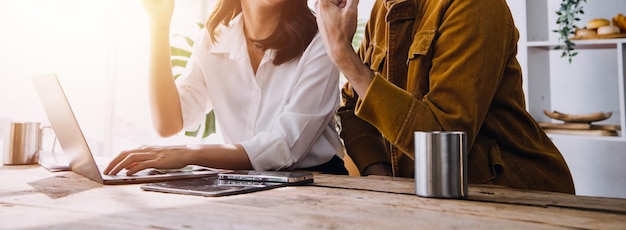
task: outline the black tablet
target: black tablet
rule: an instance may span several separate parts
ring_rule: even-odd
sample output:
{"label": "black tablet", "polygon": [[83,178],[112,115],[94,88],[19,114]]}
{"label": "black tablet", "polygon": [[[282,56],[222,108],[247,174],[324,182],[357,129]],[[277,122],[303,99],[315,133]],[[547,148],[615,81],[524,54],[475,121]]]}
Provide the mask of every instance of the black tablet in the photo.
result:
{"label": "black tablet", "polygon": [[216,196],[222,196],[246,193],[293,185],[301,185],[313,182],[313,174],[309,172],[264,171],[242,170],[234,170],[232,171],[224,171],[216,176],[212,176],[193,179],[176,180],[145,184],[141,186],[142,190],[149,191],[171,193],[190,195],[215,197]]}
{"label": "black tablet", "polygon": [[250,181],[222,180],[214,176],[207,177],[191,179],[176,180],[145,184],[141,186],[141,189],[148,191],[170,193],[189,195],[204,196],[213,197],[239,194],[252,192],[274,188],[288,185],[287,184],[274,182]]}

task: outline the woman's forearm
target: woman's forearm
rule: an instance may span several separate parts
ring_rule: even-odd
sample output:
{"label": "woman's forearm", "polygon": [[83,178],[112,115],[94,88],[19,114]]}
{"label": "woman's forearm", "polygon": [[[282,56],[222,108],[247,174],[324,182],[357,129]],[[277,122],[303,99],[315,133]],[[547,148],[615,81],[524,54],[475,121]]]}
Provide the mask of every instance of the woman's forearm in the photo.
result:
{"label": "woman's forearm", "polygon": [[185,161],[189,164],[201,165],[207,167],[225,169],[251,169],[253,168],[249,158],[243,146],[236,144],[231,145],[223,144],[211,144],[209,145],[188,145],[187,148],[188,152],[191,153]]}
{"label": "woman's forearm", "polygon": [[182,130],[182,118],[180,101],[179,96],[173,76],[170,55],[169,28],[169,23],[156,23],[151,26],[149,72],[148,88],[150,105],[154,127],[160,135],[165,137],[174,135]]}

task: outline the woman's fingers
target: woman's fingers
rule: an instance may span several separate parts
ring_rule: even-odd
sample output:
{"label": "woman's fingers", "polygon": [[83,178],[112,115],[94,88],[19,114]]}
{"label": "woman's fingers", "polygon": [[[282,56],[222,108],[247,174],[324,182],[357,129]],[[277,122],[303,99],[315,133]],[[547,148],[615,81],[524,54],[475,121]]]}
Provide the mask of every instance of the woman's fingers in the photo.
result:
{"label": "woman's fingers", "polygon": [[126,175],[132,175],[140,171],[148,168],[152,168],[151,164],[149,164],[155,161],[153,160],[147,160],[145,161],[137,162],[133,162],[124,168],[128,169],[127,170]]}
{"label": "woman's fingers", "polygon": [[188,151],[187,146],[144,146],[137,149],[122,151],[116,158],[111,161],[103,173],[110,175],[115,175],[124,169],[128,170],[126,174],[131,175],[139,171],[149,168],[168,168],[166,169],[180,168],[184,167],[186,164],[181,156],[184,152]]}
{"label": "woman's fingers", "polygon": [[[111,175],[115,175],[119,173],[123,169],[134,169],[132,172],[129,170],[126,175],[131,175],[141,170],[142,170],[147,168],[151,166],[145,164],[145,160],[146,161],[152,160],[157,158],[155,154],[151,152],[134,152],[136,153],[122,154],[117,157],[115,161],[111,163],[107,169],[112,168],[108,171],[105,171],[106,174]],[[120,157],[120,156],[125,156],[124,158]]]}
{"label": "woman's fingers", "polygon": [[129,154],[131,153],[127,151],[123,152],[122,152],[111,161],[107,166],[103,173],[109,175],[115,166],[116,166]]}
{"label": "woman's fingers", "polygon": [[112,173],[110,173],[113,169],[116,166],[130,154],[136,153],[147,152],[151,151],[152,147],[146,146],[142,146],[142,147],[135,149],[128,150],[122,151],[111,161],[103,172],[105,174],[109,174],[113,175],[117,173],[118,172]]}

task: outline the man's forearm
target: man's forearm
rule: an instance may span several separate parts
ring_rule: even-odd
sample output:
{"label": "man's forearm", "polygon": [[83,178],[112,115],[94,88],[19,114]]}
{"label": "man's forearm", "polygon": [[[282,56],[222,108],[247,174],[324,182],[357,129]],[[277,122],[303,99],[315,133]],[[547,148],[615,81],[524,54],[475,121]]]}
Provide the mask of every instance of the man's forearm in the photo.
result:
{"label": "man's forearm", "polygon": [[359,96],[364,96],[371,83],[374,76],[374,72],[367,67],[358,56],[351,47],[347,48],[338,48],[333,50],[333,58],[336,65],[338,69],[342,72]]}

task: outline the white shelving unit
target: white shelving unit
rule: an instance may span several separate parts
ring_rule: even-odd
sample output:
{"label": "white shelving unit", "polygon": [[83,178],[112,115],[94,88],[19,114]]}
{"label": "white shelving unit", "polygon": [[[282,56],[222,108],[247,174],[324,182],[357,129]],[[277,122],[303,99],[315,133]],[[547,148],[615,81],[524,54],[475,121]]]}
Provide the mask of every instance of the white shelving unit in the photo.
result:
{"label": "white shelving unit", "polygon": [[[573,114],[583,114],[595,112],[612,112],[612,117],[597,124],[620,125],[622,129],[626,128],[626,84],[624,80],[626,76],[626,39],[575,40],[578,56],[574,57],[572,63],[561,57],[561,51],[554,48],[558,45],[558,34],[552,32],[556,27],[556,13],[561,1],[557,0],[508,0],[520,33],[519,52],[518,58],[524,72],[524,84],[528,110],[538,122],[557,122],[544,115],[543,110],[553,110]],[[563,154],[573,174],[577,194],[582,195],[626,198],[626,132],[620,130],[617,136],[595,136],[550,134],[551,138]],[[581,20],[577,25],[582,28],[588,20],[595,18],[605,18],[610,19],[619,13],[626,13],[626,1],[604,0],[592,0],[585,4],[585,14],[580,15]]]}
{"label": "white shelving unit", "polygon": [[[609,88],[602,87],[603,92],[595,92],[592,90],[574,89],[584,97],[595,98],[597,103],[604,105],[603,107],[608,107],[608,111],[613,113],[612,119],[601,123],[617,124],[621,127],[626,127],[626,102],[624,93],[626,88],[624,81],[626,74],[624,68],[626,52],[626,39],[603,39],[599,40],[575,40],[577,52],[581,53],[608,50],[613,50],[615,56],[606,60],[599,59],[594,61],[610,62],[617,69],[613,70],[602,68],[605,71],[596,71],[596,76],[585,76],[588,78],[593,78],[589,84],[596,84],[600,81],[608,80],[610,82],[601,85],[609,86]],[[559,96],[552,93],[552,84],[559,80],[551,81],[551,76],[559,70],[550,68],[551,65],[550,54],[556,52],[560,53],[562,51],[554,50],[558,43],[547,41],[528,41],[525,46],[528,53],[528,61],[527,59],[528,71],[527,77],[528,85],[528,109],[537,121],[554,122],[543,114],[543,110],[559,110],[557,105],[553,105],[552,98]],[[623,131],[618,131],[618,137],[596,137],[602,139],[615,139],[626,140],[626,136]],[[616,72],[613,78],[600,79],[595,77],[606,72]],[[574,84],[569,82],[556,86],[567,87]],[[617,97],[611,98],[607,98],[607,94],[611,96],[617,92]],[[581,106],[589,108],[593,106],[580,103]],[[575,56],[573,64],[579,65]]]}

